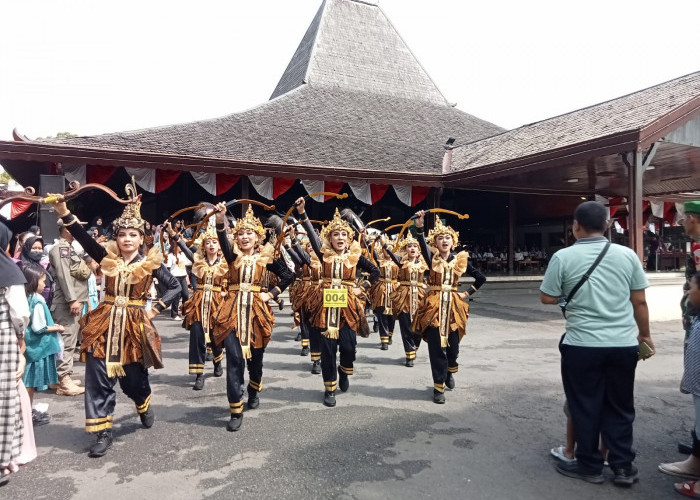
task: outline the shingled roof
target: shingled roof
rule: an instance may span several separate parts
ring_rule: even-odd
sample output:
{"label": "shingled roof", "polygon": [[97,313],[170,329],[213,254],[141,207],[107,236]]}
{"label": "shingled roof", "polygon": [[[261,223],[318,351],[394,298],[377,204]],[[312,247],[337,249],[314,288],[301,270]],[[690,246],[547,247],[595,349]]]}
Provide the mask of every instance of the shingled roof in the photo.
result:
{"label": "shingled roof", "polygon": [[592,106],[524,126],[481,140],[455,148],[453,152],[452,170],[457,176],[459,172],[466,174],[473,170],[485,171],[486,167],[492,166],[496,168],[514,162],[524,165],[537,161],[546,155],[563,157],[574,153],[579,145],[592,144],[607,138],[626,135],[643,146],[645,142],[656,140],[662,136],[667,126],[673,125],[675,120],[687,119],[684,107],[691,111],[700,104],[700,71],[634,93]]}
{"label": "shingled roof", "polygon": [[213,119],[126,132],[51,140],[45,142],[92,148],[266,162],[282,165],[307,165],[322,168],[342,167],[394,172],[416,171],[439,174],[442,167],[443,145],[449,137],[457,138],[457,143],[470,142],[500,133],[504,129],[450,106],[378,6],[358,0],[325,0],[318,11],[268,102],[249,110]]}

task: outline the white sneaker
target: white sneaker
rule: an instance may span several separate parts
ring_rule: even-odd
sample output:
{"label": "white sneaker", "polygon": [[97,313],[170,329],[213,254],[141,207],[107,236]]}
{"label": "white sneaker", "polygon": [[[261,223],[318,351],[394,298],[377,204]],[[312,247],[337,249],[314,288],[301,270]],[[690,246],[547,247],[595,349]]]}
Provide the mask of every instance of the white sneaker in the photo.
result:
{"label": "white sneaker", "polygon": [[171,316],[171,319],[175,321],[181,321],[184,319],[180,316],[178,315],[174,317]]}
{"label": "white sneaker", "polygon": [[564,452],[565,448],[564,444],[559,446],[551,449],[550,454],[558,460],[564,463],[572,463],[576,462],[576,458],[570,458],[566,456]]}

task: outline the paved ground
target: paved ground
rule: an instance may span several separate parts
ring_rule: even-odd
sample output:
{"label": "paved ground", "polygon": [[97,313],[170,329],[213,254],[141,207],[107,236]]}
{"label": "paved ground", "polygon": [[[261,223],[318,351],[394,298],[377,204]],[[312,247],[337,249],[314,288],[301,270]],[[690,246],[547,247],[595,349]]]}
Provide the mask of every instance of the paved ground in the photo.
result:
{"label": "paved ground", "polygon": [[682,337],[679,321],[654,322],[653,331],[659,352],[653,359],[640,364],[637,374],[637,420],[634,433],[642,479],[632,492],[606,485],[592,485],[558,475],[548,449],[563,442],[565,422],[557,346],[564,325],[558,310],[541,306],[532,290],[502,294],[496,286],[473,302],[468,334],[462,343],[456,390],[447,393],[447,404],[441,406],[431,403],[432,385],[426,351],[420,350],[415,368],[404,368],[402,344],[394,342],[389,351],[378,350],[378,335],[360,341],[355,371],[349,392],[338,396],[338,407],[330,409],[321,405],[323,387],[320,375],[309,374],[310,359],[300,357],[288,310],[279,314],[275,335],[265,355],[264,385],[259,409],[246,412],[241,432],[231,433],[224,430],[228,415],[224,378],[211,378],[211,366],[204,392],[192,392],[187,359],[188,333],[167,318],[159,319],[166,369],[152,372],[153,404],[158,419],[151,430],[142,429],[131,402],[119,392],[115,421],[115,446],[103,459],[89,459],[85,452],[93,438],[83,433],[83,400],[42,393],[37,400],[50,403],[53,423],[35,429],[40,458],[22,468],[0,492],[0,498],[16,499],[207,498],[345,499],[432,498],[489,499],[522,498],[530,499],[673,498],[672,479],[656,471],[658,462],[681,459],[675,450],[677,439],[686,439],[693,422],[692,401],[677,390],[682,368]]}

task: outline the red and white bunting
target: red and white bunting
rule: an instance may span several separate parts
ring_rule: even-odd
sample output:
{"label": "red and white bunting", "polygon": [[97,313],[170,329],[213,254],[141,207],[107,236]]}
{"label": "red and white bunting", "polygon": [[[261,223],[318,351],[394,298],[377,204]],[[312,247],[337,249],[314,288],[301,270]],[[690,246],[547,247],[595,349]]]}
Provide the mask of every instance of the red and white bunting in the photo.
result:
{"label": "red and white bunting", "polygon": [[69,165],[63,164],[63,171],[66,179],[70,182],[76,181],[83,185],[87,183],[87,172],[86,165]]}
{"label": "red and white bunting", "polygon": [[156,192],[156,169],[125,167],[124,167],[129,176],[134,178],[135,181],[138,186],[145,191],[152,193]]}
{"label": "red and white bunting", "polygon": [[348,184],[354,195],[358,200],[368,205],[371,205],[377,202],[384,196],[388,189],[389,185],[379,185],[359,182],[355,183],[348,183]]}
{"label": "red and white bunting", "polygon": [[[340,193],[344,185],[345,184],[342,182],[324,181],[316,180],[301,180],[300,182],[307,192],[308,195],[317,192],[325,192]],[[314,201],[322,202],[331,198],[331,196],[319,196],[313,197]]]}
{"label": "red and white bunting", "polygon": [[413,186],[393,185],[394,189],[399,200],[408,206],[413,207],[420,203],[426,198],[430,188],[422,186]]}
{"label": "red and white bunting", "polygon": [[[301,183],[309,195],[310,194],[316,192],[320,192],[324,191],[324,181],[320,180],[301,180]],[[323,196],[318,196],[313,198],[314,200],[319,202],[323,202]]]}
{"label": "red and white bunting", "polygon": [[274,199],[273,190],[273,178],[269,177],[259,176],[249,176],[249,180],[259,195],[266,199],[270,200]]}
{"label": "red and white bunting", "polygon": [[217,195],[217,175],[213,173],[190,172],[191,175],[200,186],[206,191],[212,195]]}

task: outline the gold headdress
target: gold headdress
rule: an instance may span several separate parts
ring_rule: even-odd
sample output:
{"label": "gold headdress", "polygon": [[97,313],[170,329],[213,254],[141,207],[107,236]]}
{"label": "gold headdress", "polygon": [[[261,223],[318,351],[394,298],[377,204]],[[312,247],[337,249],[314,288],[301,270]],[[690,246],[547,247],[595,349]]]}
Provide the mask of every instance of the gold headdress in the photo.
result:
{"label": "gold headdress", "polygon": [[136,229],[142,233],[144,232],[144,225],[145,221],[142,218],[140,213],[141,201],[141,194],[137,194],[136,185],[132,176],[132,182],[125,186],[125,191],[130,200],[130,201],[126,206],[121,216],[114,221],[117,228],[123,228]]}
{"label": "gold headdress", "polygon": [[354,232],[351,227],[349,223],[342,218],[337,208],[336,208],[334,216],[330,223],[323,227],[321,234],[321,239],[329,238],[332,232],[337,231],[346,231],[348,235],[348,240],[352,240],[354,237]]}
{"label": "gold headdress", "polygon": [[233,230],[234,234],[243,229],[249,229],[257,233],[261,240],[265,237],[265,230],[259,218],[255,217],[251,205],[249,205],[246,212],[245,217],[238,219],[235,225]]}
{"label": "gold headdress", "polygon": [[453,247],[457,246],[459,238],[459,233],[457,232],[449,226],[443,225],[442,220],[437,216],[436,216],[434,228],[429,231],[429,234],[426,240],[429,244],[433,245],[436,237],[439,235],[448,235],[452,236],[453,243]]}
{"label": "gold headdress", "polygon": [[207,225],[206,229],[199,234],[195,240],[194,243],[199,249],[203,249],[203,243],[208,239],[218,240],[218,236],[216,230],[216,225],[214,217],[210,217],[207,221]]}
{"label": "gold headdress", "polygon": [[406,246],[410,244],[414,244],[418,245],[419,243],[417,239],[409,232],[408,233],[404,238],[403,237],[399,243],[399,247],[402,251]]}

